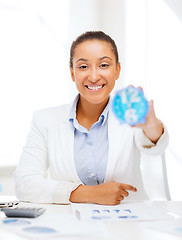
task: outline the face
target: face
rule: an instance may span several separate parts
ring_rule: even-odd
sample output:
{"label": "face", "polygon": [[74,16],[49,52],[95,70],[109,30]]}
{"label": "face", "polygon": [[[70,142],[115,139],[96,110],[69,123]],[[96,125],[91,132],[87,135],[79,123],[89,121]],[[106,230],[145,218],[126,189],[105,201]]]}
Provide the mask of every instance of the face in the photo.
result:
{"label": "face", "polygon": [[109,95],[114,87],[115,81],[119,78],[120,70],[120,64],[116,63],[116,59],[113,51],[112,50],[112,45],[106,41],[96,40],[88,40],[79,44],[75,49],[73,60],[73,68],[70,69],[71,71],[72,80],[74,81],[78,90],[80,94],[80,101],[84,102],[88,102],[94,104],[106,103],[108,101]]}

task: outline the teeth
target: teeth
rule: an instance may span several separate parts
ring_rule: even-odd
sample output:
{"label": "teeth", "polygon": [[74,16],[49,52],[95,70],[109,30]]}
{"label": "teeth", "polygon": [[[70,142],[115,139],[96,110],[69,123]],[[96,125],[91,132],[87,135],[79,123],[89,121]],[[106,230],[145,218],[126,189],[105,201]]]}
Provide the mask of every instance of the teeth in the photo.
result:
{"label": "teeth", "polygon": [[93,90],[97,90],[102,88],[102,84],[101,86],[88,86],[87,85],[88,89]]}

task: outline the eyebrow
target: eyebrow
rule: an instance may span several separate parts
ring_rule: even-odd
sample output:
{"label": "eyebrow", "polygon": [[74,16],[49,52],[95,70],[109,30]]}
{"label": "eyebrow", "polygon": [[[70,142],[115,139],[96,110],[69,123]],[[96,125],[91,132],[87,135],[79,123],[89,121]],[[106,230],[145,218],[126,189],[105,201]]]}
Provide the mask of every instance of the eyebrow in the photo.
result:
{"label": "eyebrow", "polygon": [[82,58],[81,58],[77,60],[76,63],[80,61],[85,61],[85,62],[89,60]]}
{"label": "eyebrow", "polygon": [[[110,59],[111,60],[113,59],[107,56],[102,56],[104,57],[99,58],[99,60]],[[89,60],[82,58],[81,58],[77,60],[76,63],[80,61],[88,62],[87,61]]]}
{"label": "eyebrow", "polygon": [[108,56],[104,56],[98,59],[100,60],[104,60],[105,58],[108,59],[112,60],[113,59]]}

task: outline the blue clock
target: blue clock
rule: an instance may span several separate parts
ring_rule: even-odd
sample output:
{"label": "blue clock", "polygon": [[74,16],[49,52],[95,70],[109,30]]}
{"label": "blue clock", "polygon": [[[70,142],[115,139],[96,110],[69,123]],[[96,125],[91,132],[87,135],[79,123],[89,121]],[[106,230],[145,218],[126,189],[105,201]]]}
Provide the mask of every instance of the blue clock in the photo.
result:
{"label": "blue clock", "polygon": [[126,123],[132,126],[137,124],[140,123],[145,123],[145,119],[148,113],[148,102],[145,97],[142,90],[138,88],[132,87],[134,86],[130,86],[118,91],[117,91],[113,99],[112,104],[112,108],[115,115],[120,121],[122,123]]}

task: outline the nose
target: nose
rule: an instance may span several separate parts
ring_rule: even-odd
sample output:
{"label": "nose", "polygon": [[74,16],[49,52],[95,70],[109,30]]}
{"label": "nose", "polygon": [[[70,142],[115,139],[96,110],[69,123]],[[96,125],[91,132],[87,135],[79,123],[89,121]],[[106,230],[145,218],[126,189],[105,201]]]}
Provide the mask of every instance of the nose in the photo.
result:
{"label": "nose", "polygon": [[99,72],[97,68],[95,67],[94,67],[90,69],[89,80],[94,83],[98,81],[100,78]]}

